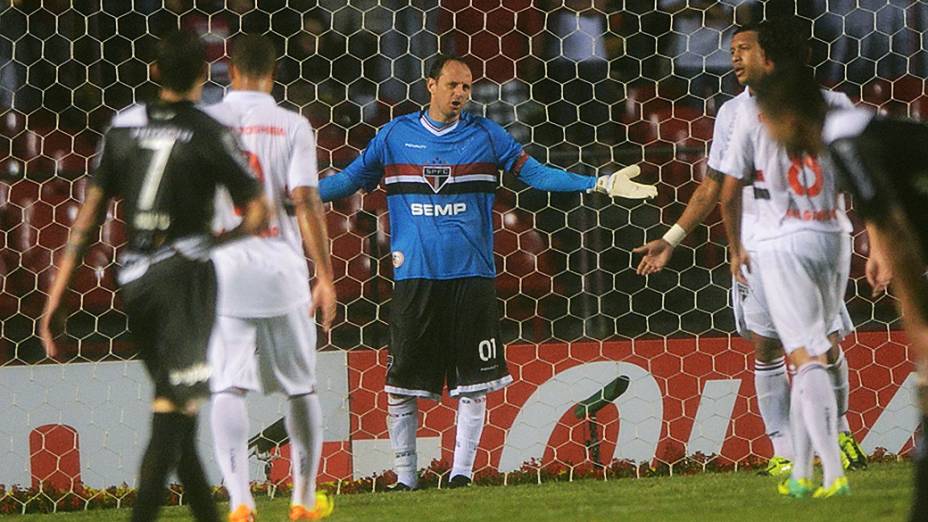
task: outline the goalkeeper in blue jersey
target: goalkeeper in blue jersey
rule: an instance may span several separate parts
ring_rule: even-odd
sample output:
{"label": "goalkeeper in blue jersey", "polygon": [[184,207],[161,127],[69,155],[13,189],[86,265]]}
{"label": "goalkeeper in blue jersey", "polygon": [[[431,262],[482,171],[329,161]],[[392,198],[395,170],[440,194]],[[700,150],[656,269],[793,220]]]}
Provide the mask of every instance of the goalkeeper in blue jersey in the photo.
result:
{"label": "goalkeeper in blue jersey", "polygon": [[364,151],[343,172],[320,181],[320,194],[324,202],[347,197],[360,189],[371,190],[384,183],[390,215],[395,286],[391,306],[391,337],[386,384],[388,399],[388,426],[398,480],[392,490],[416,489],[417,481],[416,433],[418,416],[417,397],[439,399],[446,382],[450,396],[459,398],[455,452],[449,487],[469,485],[486,412],[486,394],[511,382],[499,336],[499,321],[494,280],[492,208],[500,169],[511,172],[532,187],[548,191],[596,191],[610,196],[636,199],[654,197],[657,188],[628,180],[641,172],[636,165],[599,178],[579,175],[545,166],[527,155],[509,133],[493,121],[462,112],[471,95],[472,73],[462,59],[441,54],[430,66],[427,82],[431,102],[426,109],[395,118],[380,129]]}

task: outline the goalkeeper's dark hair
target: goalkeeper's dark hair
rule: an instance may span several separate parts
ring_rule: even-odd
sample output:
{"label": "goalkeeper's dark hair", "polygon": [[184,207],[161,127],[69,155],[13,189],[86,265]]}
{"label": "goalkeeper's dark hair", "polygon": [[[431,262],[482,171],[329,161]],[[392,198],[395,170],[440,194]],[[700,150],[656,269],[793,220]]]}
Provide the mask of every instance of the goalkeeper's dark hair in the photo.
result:
{"label": "goalkeeper's dark hair", "polygon": [[436,80],[440,77],[442,71],[445,65],[450,62],[458,62],[467,65],[462,57],[456,55],[443,53],[436,56],[429,64],[427,71],[427,77]]}
{"label": "goalkeeper's dark hair", "polygon": [[237,68],[239,72],[249,77],[263,77],[274,72],[277,59],[277,51],[272,41],[264,35],[252,34],[246,34],[234,38],[231,55],[231,63]]}
{"label": "goalkeeper's dark hair", "polygon": [[158,43],[156,53],[156,64],[158,69],[159,83],[162,88],[178,92],[186,92],[191,90],[205,71],[206,65],[206,57],[205,48],[198,35],[190,31],[172,31],[162,37]]}
{"label": "goalkeeper's dark hair", "polygon": [[828,108],[826,101],[811,67],[794,65],[776,69],[773,73],[764,78],[755,88],[756,100],[762,114],[766,114],[774,117],[788,113],[818,124],[823,124]]}
{"label": "goalkeeper's dark hair", "polygon": [[756,23],[746,24],[737,28],[734,34],[753,31],[757,33],[758,42],[767,59],[773,62],[776,67],[795,67],[805,65],[810,55],[809,40],[806,29],[799,20],[792,18],[779,18]]}

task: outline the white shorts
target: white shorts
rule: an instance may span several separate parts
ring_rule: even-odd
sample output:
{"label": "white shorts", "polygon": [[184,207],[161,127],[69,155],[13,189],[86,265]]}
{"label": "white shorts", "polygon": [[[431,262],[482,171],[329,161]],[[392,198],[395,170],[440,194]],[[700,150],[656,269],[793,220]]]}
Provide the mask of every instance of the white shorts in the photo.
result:
{"label": "white shorts", "polygon": [[290,396],[313,393],[316,386],[315,370],[316,362],[316,325],[309,315],[307,306],[300,305],[283,315],[264,318],[243,318],[219,315],[210,341],[209,360],[212,370],[210,389],[214,393],[234,388],[270,393],[278,391]]}
{"label": "white shorts", "polygon": [[849,275],[851,250],[850,238],[845,234],[828,233],[811,231],[800,231],[777,239],[766,241],[756,254],[752,265],[759,268],[760,285],[765,291],[765,300],[778,336],[787,354],[803,346],[813,356],[825,354],[832,345],[827,336],[833,331],[843,299]]}
{"label": "white shorts", "polygon": [[[746,339],[750,339],[752,333],[772,339],[778,338],[775,326],[770,316],[762,283],[759,275],[760,269],[758,264],[755,260],[752,264],[751,272],[743,271],[749,285],[742,284],[732,277],[732,304],[737,334]],[[832,322],[829,333],[837,333],[842,340],[854,331],[854,326],[845,302],[842,298],[837,315]],[[753,252],[749,254],[753,262],[756,258],[757,253]]]}

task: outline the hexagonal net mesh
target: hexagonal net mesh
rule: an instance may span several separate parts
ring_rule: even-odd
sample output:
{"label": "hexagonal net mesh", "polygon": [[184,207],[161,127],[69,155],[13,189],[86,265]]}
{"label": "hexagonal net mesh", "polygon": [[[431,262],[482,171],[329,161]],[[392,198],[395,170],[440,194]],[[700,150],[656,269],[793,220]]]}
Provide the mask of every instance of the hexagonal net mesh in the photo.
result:
{"label": "hexagonal net mesh", "polygon": [[[145,422],[99,420],[143,409],[149,388],[136,360],[113,275],[124,236],[116,204],[72,284],[64,366],[49,364],[34,333],[46,292],[81,199],[97,142],[114,112],[157,93],[147,71],[159,33],[178,27],[199,31],[207,43],[211,66],[205,101],[218,101],[229,83],[226,44],[239,32],[267,33],[281,51],[274,94],[283,106],[303,113],[317,129],[320,166],[327,172],[343,168],[363,149],[382,123],[427,104],[423,63],[441,50],[464,55],[475,76],[472,110],[503,124],[540,161],[592,176],[639,163],[644,181],[658,183],[660,196],[642,204],[587,195],[543,193],[503,175],[495,206],[495,253],[502,332],[515,385],[493,396],[477,463],[478,474],[536,468],[608,465],[614,458],[682,466],[688,454],[719,455],[710,462],[739,463],[770,455],[754,397],[751,348],[734,336],[723,233],[717,212],[689,236],[662,274],[636,277],[631,248],[661,235],[677,218],[702,177],[716,110],[740,90],[730,72],[728,42],[736,24],[778,15],[795,16],[814,35],[812,61],[821,82],[881,111],[918,117],[928,109],[925,91],[927,9],[923,3],[841,0],[796,3],[692,0],[623,1],[426,0],[409,3],[393,0],[210,0],[118,1],[0,0],[0,292],[2,391],[12,396],[0,423],[0,436],[10,440],[1,483],[55,484],[63,489],[131,482]],[[390,467],[383,386],[391,271],[385,193],[377,190],[334,203],[328,216],[340,306],[338,319],[319,362],[327,370],[325,480],[360,478]],[[899,398],[910,385],[911,360],[894,332],[900,326],[891,297],[872,298],[862,275],[867,245],[858,225],[847,303],[860,333],[844,343],[852,366],[850,424],[868,448],[908,451],[912,431],[884,419],[884,409],[911,406]],[[454,404],[424,402],[419,464],[448,458],[454,445]],[[254,452],[273,461],[269,468],[253,461],[255,479],[286,480],[287,470],[274,428],[280,404],[252,416]],[[575,409],[584,399],[626,387],[594,409]],[[115,392],[125,386],[134,391],[128,399]]]}

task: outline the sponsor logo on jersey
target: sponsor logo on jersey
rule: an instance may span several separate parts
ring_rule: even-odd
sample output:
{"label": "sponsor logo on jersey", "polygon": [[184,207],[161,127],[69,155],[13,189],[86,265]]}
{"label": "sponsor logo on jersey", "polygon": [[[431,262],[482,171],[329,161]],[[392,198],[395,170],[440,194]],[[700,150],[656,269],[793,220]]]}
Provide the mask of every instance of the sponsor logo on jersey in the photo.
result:
{"label": "sponsor logo on jersey", "polygon": [[838,219],[837,209],[805,210],[800,211],[799,209],[791,208],[786,210],[786,217],[803,221],[810,221],[821,222],[832,221]]}
{"label": "sponsor logo on jersey", "polygon": [[450,178],[452,170],[451,166],[427,166],[423,166],[423,176],[436,193],[440,191],[442,187],[447,181]]}
{"label": "sponsor logo on jersey", "polygon": [[425,145],[417,144],[407,142],[403,144],[405,147],[417,149],[425,149],[426,147]]}
{"label": "sponsor logo on jersey", "polygon": [[410,209],[412,216],[453,216],[461,214],[467,211],[467,207],[466,203],[461,202],[457,203],[440,204],[418,203],[411,203]]}
{"label": "sponsor logo on jersey", "polygon": [[395,269],[401,267],[404,262],[404,254],[400,251],[392,251],[392,262]]}

